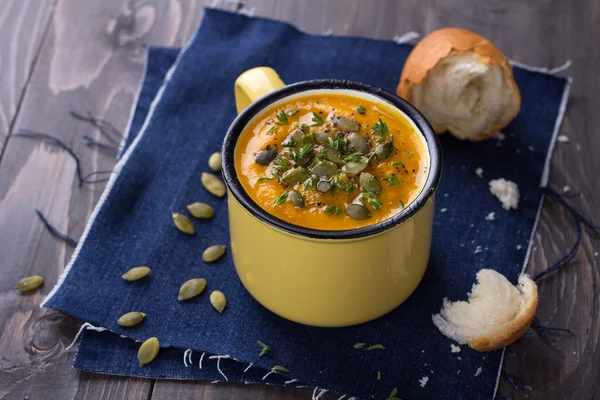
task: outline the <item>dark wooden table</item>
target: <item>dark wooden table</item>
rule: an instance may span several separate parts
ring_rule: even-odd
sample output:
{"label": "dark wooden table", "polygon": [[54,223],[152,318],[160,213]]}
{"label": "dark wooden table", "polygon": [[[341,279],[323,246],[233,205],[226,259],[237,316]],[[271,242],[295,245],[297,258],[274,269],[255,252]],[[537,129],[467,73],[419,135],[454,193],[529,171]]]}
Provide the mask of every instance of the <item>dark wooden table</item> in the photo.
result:
{"label": "dark wooden table", "polygon": [[[34,399],[310,399],[311,390],[260,386],[168,381],[94,375],[70,368],[75,349],[64,351],[76,334],[79,321],[38,306],[54,285],[73,250],[47,234],[33,211],[39,207],[59,229],[78,239],[103,189],[103,185],[77,187],[74,161],[55,148],[38,142],[6,137],[9,131],[31,129],[51,133],[68,142],[82,158],[83,171],[112,169],[114,158],[85,146],[82,138],[85,134],[99,139],[99,131],[66,115],[67,109],[89,110],[123,130],[143,71],[144,53],[140,43],[180,47],[192,35],[201,20],[204,2],[199,0],[2,0],[0,7],[0,328],[0,399]],[[246,6],[258,15],[289,21],[310,32],[368,36],[388,39],[411,30],[424,34],[443,26],[458,26],[474,30],[493,40],[509,58],[534,66],[555,67],[570,59],[574,63],[566,73],[574,78],[570,101],[561,132],[571,139],[569,143],[557,145],[552,161],[551,182],[557,188],[567,185],[580,194],[571,200],[574,205],[600,225],[600,131],[600,76],[597,69],[600,64],[600,5],[597,0],[492,0],[488,1],[466,0],[246,0]],[[545,324],[576,329],[576,335],[560,337],[557,345],[551,347],[532,331],[508,349],[517,355],[505,359],[504,370],[532,386],[533,390],[517,389],[502,381],[499,392],[514,399],[600,399],[600,350],[599,243],[586,235],[575,261],[564,272],[541,283],[538,315]],[[534,274],[561,256],[576,237],[569,218],[556,206],[546,202],[538,228],[528,271]],[[41,291],[21,296],[13,286],[23,276],[41,273],[47,280]],[[220,7],[234,10],[237,5],[221,2]]]}

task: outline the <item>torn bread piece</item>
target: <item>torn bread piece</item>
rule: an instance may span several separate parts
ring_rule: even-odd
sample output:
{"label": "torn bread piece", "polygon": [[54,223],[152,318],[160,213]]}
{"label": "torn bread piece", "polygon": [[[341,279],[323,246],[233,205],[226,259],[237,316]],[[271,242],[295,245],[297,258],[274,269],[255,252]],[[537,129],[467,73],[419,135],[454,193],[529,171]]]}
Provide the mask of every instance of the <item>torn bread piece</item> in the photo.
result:
{"label": "torn bread piece", "polygon": [[521,96],[513,77],[512,70],[507,58],[488,40],[478,34],[464,29],[450,27],[434,31],[419,42],[411,52],[403,68],[397,94],[415,105],[425,116],[437,133],[448,131],[459,139],[475,141],[487,139],[506,126],[517,114],[521,105]]}
{"label": "torn bread piece", "polygon": [[483,269],[477,273],[477,283],[473,285],[468,301],[460,301],[452,302],[445,298],[441,312],[432,316],[433,323],[444,335],[460,344],[467,344],[475,350],[484,352],[500,349],[512,343],[521,337],[530,325],[534,317],[538,304],[538,292],[536,283],[526,274],[521,274],[518,279],[518,286],[513,285],[501,274],[491,269]]}

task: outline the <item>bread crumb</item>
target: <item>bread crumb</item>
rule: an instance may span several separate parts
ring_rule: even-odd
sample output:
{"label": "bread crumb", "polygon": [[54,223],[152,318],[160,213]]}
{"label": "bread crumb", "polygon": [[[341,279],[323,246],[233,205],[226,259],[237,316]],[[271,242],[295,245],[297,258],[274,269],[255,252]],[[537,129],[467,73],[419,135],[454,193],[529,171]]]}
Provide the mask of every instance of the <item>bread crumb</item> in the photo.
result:
{"label": "bread crumb", "polygon": [[462,360],[462,358],[461,357],[457,357],[457,360]]}
{"label": "bread crumb", "polygon": [[482,367],[479,367],[476,372],[474,376],[476,377],[480,375],[482,371]]}
{"label": "bread crumb", "polygon": [[470,224],[471,229],[473,226],[474,228],[474,224]]}
{"label": "bread crumb", "polygon": [[500,178],[489,182],[490,192],[496,196],[500,201],[504,209],[509,210],[512,208],[517,209],[519,201],[519,192],[517,184],[511,181]]}
{"label": "bread crumb", "polygon": [[528,146],[528,150],[533,152],[535,150],[533,146]]}
{"label": "bread crumb", "polygon": [[445,213],[447,210],[447,208],[442,208],[440,211],[443,213]]}
{"label": "bread crumb", "polygon": [[506,135],[499,131],[493,136],[497,139],[497,140],[502,141],[506,139]]}
{"label": "bread crumb", "polygon": [[521,250],[522,246],[521,245],[517,245],[516,248],[517,250]]}
{"label": "bread crumb", "polygon": [[458,370],[457,373],[457,375],[460,374],[461,370]]}
{"label": "bread crumb", "polygon": [[598,257],[599,253],[597,252],[595,252],[594,255],[596,257]]}
{"label": "bread crumb", "polygon": [[569,191],[570,191],[570,187],[568,185],[564,185],[562,189],[563,193],[565,193]]}
{"label": "bread crumb", "polygon": [[448,197],[448,193],[444,193],[443,197],[444,195],[444,197]]}
{"label": "bread crumb", "polygon": [[485,218],[486,220],[491,221],[495,220],[496,219],[495,214],[495,212],[490,212]]}
{"label": "bread crumb", "polygon": [[561,136],[558,136],[557,140],[559,141],[557,142],[564,143],[568,143],[570,141],[569,137],[568,137],[564,135],[559,135]]}
{"label": "bread crumb", "polygon": [[521,153],[520,149],[516,149],[516,153],[519,154]]}
{"label": "bread crumb", "polygon": [[474,252],[474,254],[478,254],[482,252],[483,250],[482,251],[481,246],[477,246]]}
{"label": "bread crumb", "polygon": [[453,344],[450,344],[451,349],[451,353],[456,353],[461,352],[461,347]]}
{"label": "bread crumb", "polygon": [[475,171],[476,175],[480,178],[483,178],[483,169],[480,167],[478,167]]}
{"label": "bread crumb", "polygon": [[426,376],[424,377],[420,379],[419,378],[419,383],[422,389],[423,388],[426,386],[426,385],[429,379],[430,378]]}

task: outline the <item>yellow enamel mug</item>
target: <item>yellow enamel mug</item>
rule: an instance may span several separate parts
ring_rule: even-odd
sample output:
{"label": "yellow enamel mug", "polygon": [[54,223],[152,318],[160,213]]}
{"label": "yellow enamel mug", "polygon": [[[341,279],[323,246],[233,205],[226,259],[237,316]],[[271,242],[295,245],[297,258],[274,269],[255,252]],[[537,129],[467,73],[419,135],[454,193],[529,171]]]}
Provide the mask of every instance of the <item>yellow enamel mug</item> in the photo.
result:
{"label": "yellow enamel mug", "polygon": [[[223,147],[223,173],[227,187],[232,255],[237,273],[249,293],[266,308],[282,317],[300,323],[323,327],[341,327],[367,322],[388,313],[405,301],[417,287],[423,276],[429,259],[432,234],[434,207],[434,195],[441,176],[441,149],[435,133],[423,116],[411,105],[394,94],[374,86],[343,80],[321,80],[307,81],[285,86],[274,70],[264,67],[248,70],[238,78],[235,85],[236,103],[239,114],[228,130]],[[238,179],[234,163],[237,139],[248,124],[266,108],[307,92],[334,90],[377,101],[396,108],[410,121],[425,143],[429,159],[428,175],[423,188],[415,200],[399,213],[382,222],[357,229],[337,231],[309,229],[291,224],[266,212],[246,193]]]}

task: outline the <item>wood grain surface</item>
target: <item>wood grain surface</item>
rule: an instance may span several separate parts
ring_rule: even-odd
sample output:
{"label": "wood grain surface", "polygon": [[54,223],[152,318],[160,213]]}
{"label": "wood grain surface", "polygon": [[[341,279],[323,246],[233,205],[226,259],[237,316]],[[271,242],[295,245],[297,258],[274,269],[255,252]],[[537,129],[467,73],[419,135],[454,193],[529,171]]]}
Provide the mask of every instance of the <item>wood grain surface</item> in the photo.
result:
{"label": "wood grain surface", "polygon": [[[6,142],[0,161],[0,368],[0,398],[13,399],[305,399],[310,398],[313,390],[276,388],[271,386],[149,380],[88,374],[69,368],[77,346],[65,351],[77,332],[79,322],[56,312],[38,308],[71,256],[72,250],[46,233],[33,211],[39,207],[54,225],[78,239],[104,185],[78,187],[73,161],[52,145],[15,137],[4,139],[11,128],[38,130],[56,135],[73,147],[82,158],[82,171],[110,169],[116,160],[109,154],[84,146],[83,135],[101,138],[98,130],[67,115],[69,108],[92,112],[123,130],[140,80],[144,59],[143,43],[181,47],[193,33],[201,20],[203,1],[185,0],[107,0],[97,1],[65,0],[3,0],[0,10],[0,148]],[[572,204],[599,224],[600,160],[594,152],[600,150],[600,112],[598,65],[600,61],[600,3],[595,0],[529,0],[493,0],[482,2],[475,0],[246,0],[246,11],[291,22],[309,32],[355,35],[390,39],[411,30],[424,34],[442,26],[459,26],[479,32],[496,43],[508,57],[533,66],[555,67],[570,59],[573,63],[567,74],[574,78],[570,101],[561,131],[571,142],[557,145],[552,161],[551,184],[559,189],[568,184],[577,195],[571,199]],[[504,370],[530,385],[533,390],[515,389],[502,380],[499,393],[514,399],[600,399],[600,352],[599,241],[584,235],[582,246],[574,262],[562,273],[541,282],[539,316],[544,324],[575,329],[577,334],[558,336],[559,343],[551,347],[532,331],[509,349],[511,356],[506,357]],[[576,238],[570,221],[558,206],[546,203],[538,227],[528,271],[535,274],[560,257]],[[35,273],[47,278],[44,287],[36,293],[21,296],[13,288],[18,278]],[[219,7],[234,10],[237,4],[221,1]]]}

